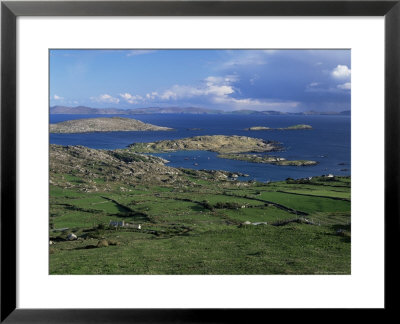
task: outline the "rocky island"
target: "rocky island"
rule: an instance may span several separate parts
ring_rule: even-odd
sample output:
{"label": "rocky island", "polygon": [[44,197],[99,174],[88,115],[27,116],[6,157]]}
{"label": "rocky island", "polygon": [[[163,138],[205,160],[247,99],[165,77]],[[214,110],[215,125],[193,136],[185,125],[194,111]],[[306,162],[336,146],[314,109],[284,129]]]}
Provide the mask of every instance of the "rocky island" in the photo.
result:
{"label": "rocky island", "polygon": [[255,131],[269,130],[273,130],[273,128],[261,126],[252,126],[254,127],[247,128],[244,130]]}
{"label": "rocky island", "polygon": [[312,126],[304,124],[298,124],[300,125],[287,126],[289,127],[281,128],[273,128],[262,126],[254,126],[249,128],[245,128],[245,130],[250,131],[254,131],[273,130],[308,130],[312,129]]}
{"label": "rocky island", "polygon": [[279,143],[250,137],[232,135],[234,136],[214,135],[212,136],[199,136],[174,140],[164,140],[151,143],[134,143],[129,145],[129,149],[134,152],[143,153],[157,153],[178,151],[187,150],[199,150],[216,152],[221,153],[232,153],[255,152],[264,152],[277,151],[281,149]]}
{"label": "rocky island", "polygon": [[300,125],[295,125],[284,128],[278,128],[278,130],[305,130],[312,129],[312,126],[304,124],[298,124]]}
{"label": "rocky island", "polygon": [[109,118],[99,117],[101,118],[88,118],[84,119],[70,120],[54,124],[50,124],[50,133],[78,133],[101,132],[126,131],[168,131],[173,130],[172,128],[164,127],[145,123],[138,120],[133,119],[129,118],[113,117]]}
{"label": "rocky island", "polygon": [[128,151],[138,153],[160,153],[180,151],[195,151],[199,150],[206,151],[210,151],[219,153],[218,157],[220,158],[245,161],[249,162],[270,164],[286,166],[311,166],[319,163],[315,161],[301,160],[287,160],[284,158],[260,154],[242,154],[245,153],[261,153],[277,151],[283,149],[279,143],[250,137],[240,136],[232,135],[234,136],[215,135],[213,136],[199,136],[174,140],[164,140],[151,143],[134,143],[129,146]]}
{"label": "rocky island", "polygon": [[218,157],[228,159],[245,161],[255,163],[261,163],[278,165],[285,166],[309,166],[316,165],[319,163],[315,161],[305,160],[286,160],[285,158],[266,155],[254,154],[219,154]]}

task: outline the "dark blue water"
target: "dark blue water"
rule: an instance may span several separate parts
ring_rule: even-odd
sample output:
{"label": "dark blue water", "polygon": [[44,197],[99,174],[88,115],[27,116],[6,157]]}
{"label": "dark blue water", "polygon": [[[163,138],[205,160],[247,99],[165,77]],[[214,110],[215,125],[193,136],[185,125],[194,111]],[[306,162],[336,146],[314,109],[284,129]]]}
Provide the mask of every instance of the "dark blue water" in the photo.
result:
{"label": "dark blue water", "polygon": [[[300,167],[290,166],[279,166],[216,158],[217,153],[200,151],[184,151],[171,153],[155,154],[170,161],[169,166],[199,169],[208,169],[225,170],[244,173],[250,175],[242,180],[270,181],[321,175],[329,173],[337,175],[350,175],[350,136],[351,120],[349,116],[256,116],[248,115],[242,116],[230,114],[222,115],[161,114],[149,115],[120,116],[140,120],[147,123],[174,128],[174,131],[122,132],[89,133],[83,134],[50,134],[50,143],[64,145],[81,145],[98,149],[109,149],[124,148],[128,145],[135,142],[150,142],[167,139],[175,139],[203,135],[240,135],[277,141],[283,144],[284,151],[271,154],[295,160],[314,160],[320,163],[315,166]],[[313,130],[275,131],[245,131],[244,128],[255,126],[267,126],[273,128],[286,127],[298,124],[307,124],[312,126]],[[98,117],[100,115],[50,115],[50,122],[54,123],[74,119]],[[194,127],[201,130],[193,130]]]}

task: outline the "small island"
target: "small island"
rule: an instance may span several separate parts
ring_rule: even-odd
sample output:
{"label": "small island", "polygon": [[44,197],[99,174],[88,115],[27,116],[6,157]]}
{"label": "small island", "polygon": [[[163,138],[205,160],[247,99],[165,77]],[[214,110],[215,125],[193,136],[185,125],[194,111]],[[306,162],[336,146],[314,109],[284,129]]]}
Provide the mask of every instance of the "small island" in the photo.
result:
{"label": "small island", "polygon": [[312,126],[304,124],[298,124],[300,125],[295,125],[284,128],[279,128],[279,130],[307,130],[312,129]]}
{"label": "small island", "polygon": [[103,132],[126,131],[168,131],[173,130],[172,128],[164,127],[145,123],[138,120],[133,119],[129,118],[113,117],[109,118],[99,117],[101,118],[91,118],[72,120],[67,121],[54,124],[50,124],[50,133],[80,133]]}
{"label": "small island", "polygon": [[273,128],[261,126],[252,126],[254,127],[247,128],[244,130],[255,131],[269,130],[273,130]]}
{"label": "small island", "polygon": [[255,163],[261,163],[278,165],[283,166],[309,166],[316,165],[319,163],[315,161],[305,160],[286,160],[285,158],[266,155],[254,154],[219,154],[217,157],[227,159],[238,160]]}
{"label": "small island", "polygon": [[174,140],[164,140],[151,143],[134,143],[128,146],[131,151],[139,153],[157,153],[179,151],[199,150],[216,152],[221,153],[231,153],[254,152],[267,152],[281,150],[279,143],[245,136],[234,136],[214,135],[212,136],[199,136]]}
{"label": "small island", "polygon": [[312,129],[312,126],[304,124],[298,124],[300,125],[287,126],[289,127],[281,128],[273,128],[262,126],[254,126],[249,128],[245,128],[244,130],[251,131],[262,131],[269,130],[267,131],[274,130],[308,130]]}

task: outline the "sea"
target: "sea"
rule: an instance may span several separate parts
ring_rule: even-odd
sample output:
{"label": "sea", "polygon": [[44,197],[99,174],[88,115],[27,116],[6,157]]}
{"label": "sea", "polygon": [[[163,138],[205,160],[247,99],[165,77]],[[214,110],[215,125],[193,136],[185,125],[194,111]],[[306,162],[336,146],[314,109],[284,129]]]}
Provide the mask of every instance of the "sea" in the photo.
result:
{"label": "sea", "polygon": [[[50,116],[50,124],[74,119],[117,116],[136,119],[146,123],[173,128],[173,131],[157,131],[107,132],[68,134],[50,134],[50,144],[69,145],[82,145],[90,148],[110,150],[114,149],[125,148],[130,144],[140,142],[151,142],[169,139],[176,139],[204,135],[235,135],[246,136],[279,142],[282,146],[282,151],[268,153],[271,155],[283,157],[289,160],[311,160],[319,162],[314,166],[280,166],[217,158],[216,152],[200,151],[181,151],[169,153],[152,154],[170,161],[167,165],[174,167],[180,167],[193,169],[222,170],[241,173],[248,176],[238,178],[243,181],[254,180],[263,182],[284,180],[288,178],[296,179],[327,174],[349,176],[351,168],[351,117],[339,115],[269,115],[205,114],[159,114],[137,115],[69,115],[55,114]],[[272,128],[283,128],[299,124],[312,125],[313,130],[284,130],[250,131],[244,129],[254,126],[264,126]]]}

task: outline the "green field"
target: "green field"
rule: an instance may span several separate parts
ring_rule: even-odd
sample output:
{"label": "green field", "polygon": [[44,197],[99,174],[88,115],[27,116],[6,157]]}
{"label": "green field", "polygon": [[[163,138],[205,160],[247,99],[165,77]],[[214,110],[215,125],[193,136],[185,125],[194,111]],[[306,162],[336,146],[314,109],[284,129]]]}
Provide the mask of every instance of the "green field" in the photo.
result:
{"label": "green field", "polygon": [[[105,189],[85,192],[81,190],[81,177],[68,174],[57,173],[53,178],[69,182],[70,187],[50,184],[50,225],[49,236],[53,244],[49,246],[51,274],[350,274],[351,264],[350,178],[336,177],[334,181],[326,181],[320,176],[305,184],[285,182],[263,183],[246,182],[238,185],[239,181],[227,181],[222,185],[197,175],[185,174],[185,185],[151,183],[136,185],[115,182]],[[141,224],[141,229],[108,227],[110,220]],[[75,233],[79,239],[71,241],[66,239],[69,233]],[[107,242],[108,246],[98,247],[99,242]],[[102,183],[99,176],[93,183]],[[244,224],[261,222],[265,224]]]}

